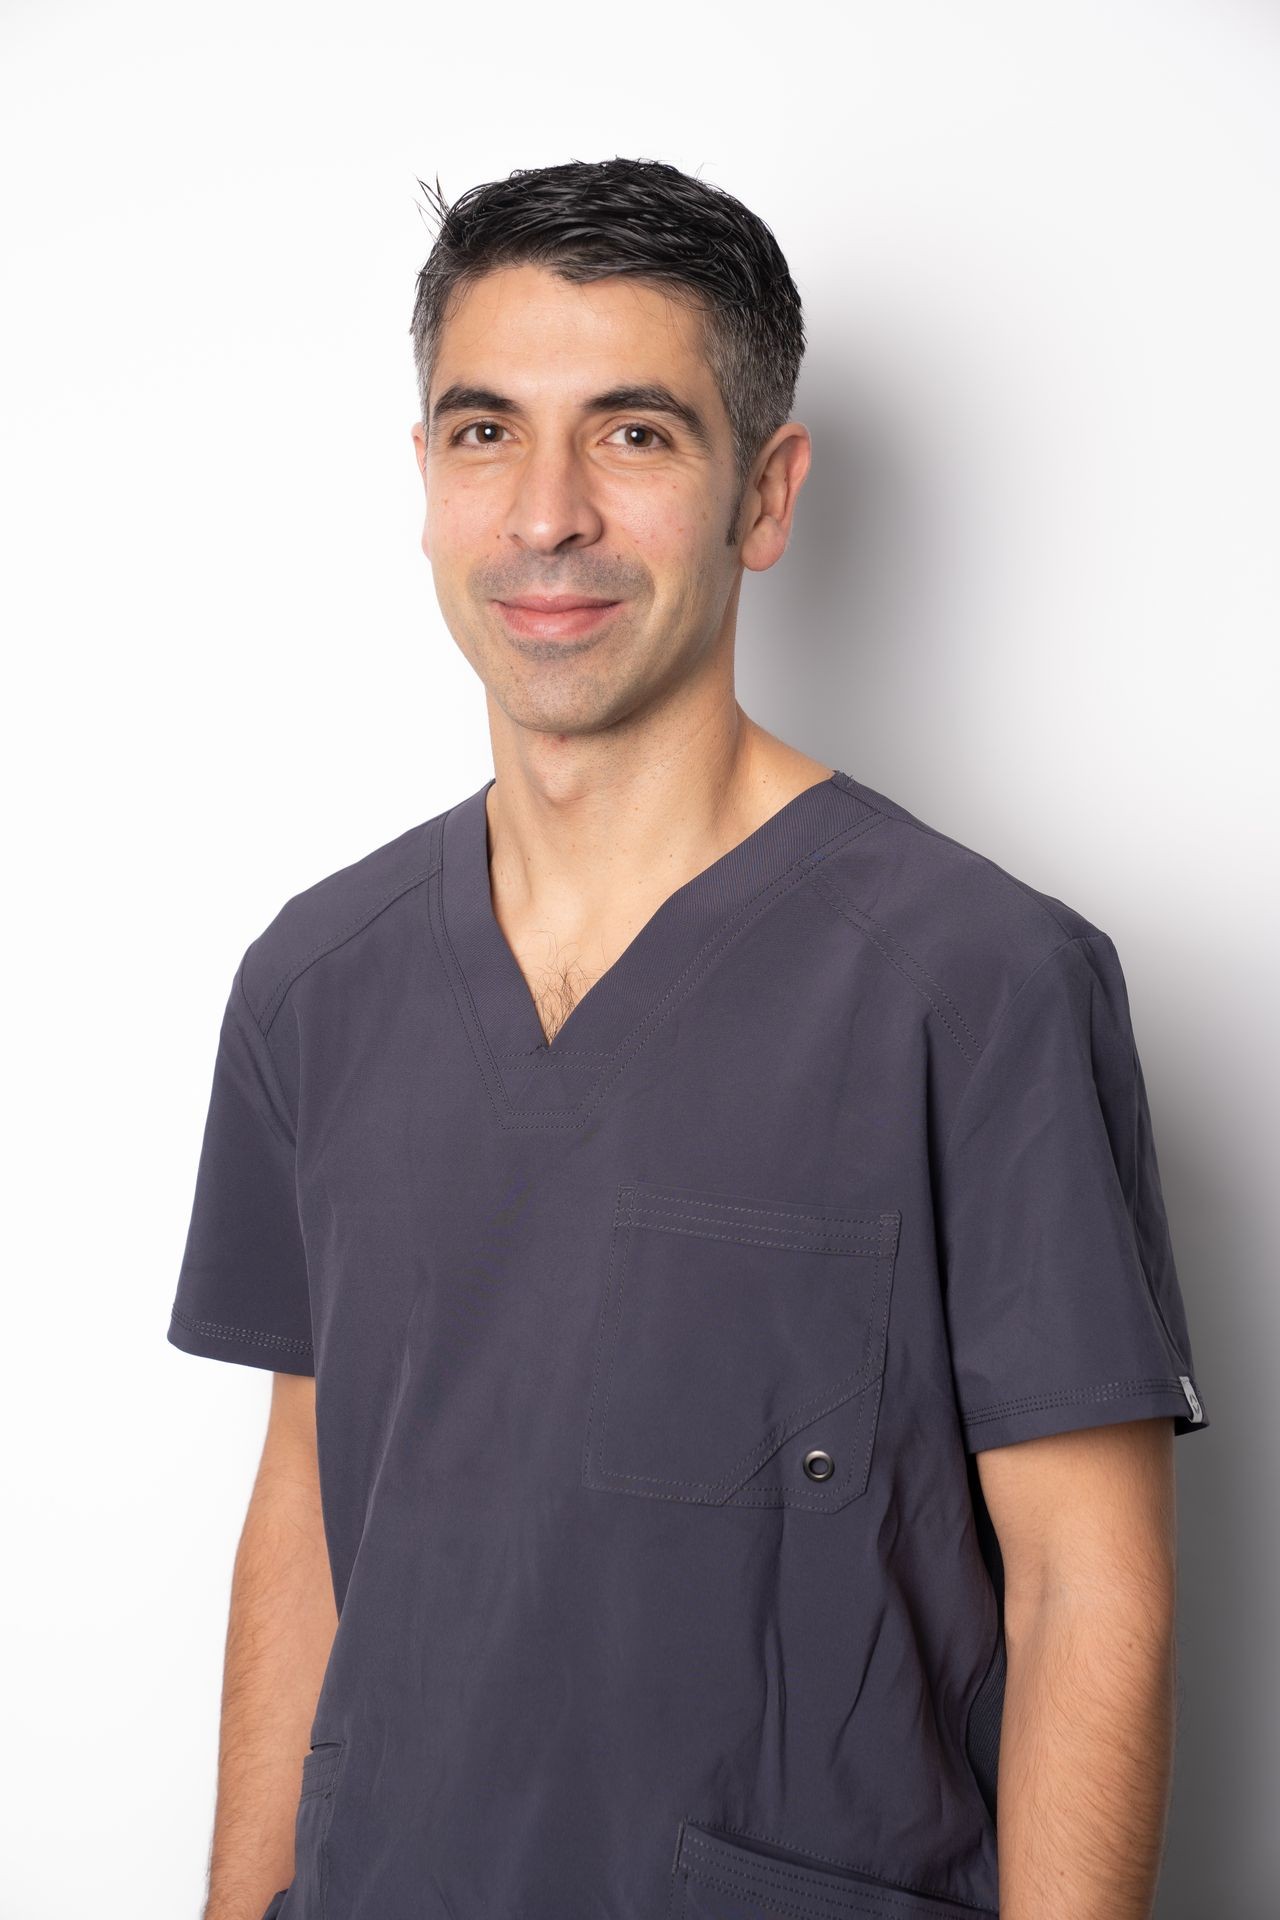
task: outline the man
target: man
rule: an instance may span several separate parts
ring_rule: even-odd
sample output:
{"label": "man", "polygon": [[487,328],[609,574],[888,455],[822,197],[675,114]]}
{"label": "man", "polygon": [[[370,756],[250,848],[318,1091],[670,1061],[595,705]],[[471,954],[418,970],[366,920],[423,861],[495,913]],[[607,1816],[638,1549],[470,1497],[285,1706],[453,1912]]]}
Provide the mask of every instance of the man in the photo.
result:
{"label": "man", "polygon": [[754,723],[734,700],[733,641],[741,578],[783,557],[811,447],[790,411],[804,343],[800,300],[769,229],[729,195],[662,164],[620,160],[519,172],[446,206],[413,313],[427,554],[447,626],[485,687],[495,774],[468,797],[292,898],[243,955],[227,1006],[170,1340],[190,1352],[273,1370],[272,1416],[234,1578],[208,1920],[351,1920],[974,1920],[1138,1920],[1149,1913],[1165,1822],[1175,1708],[1173,1435],[1206,1427],[1163,1206],[1150,1118],[1116,946],[1083,915]]}

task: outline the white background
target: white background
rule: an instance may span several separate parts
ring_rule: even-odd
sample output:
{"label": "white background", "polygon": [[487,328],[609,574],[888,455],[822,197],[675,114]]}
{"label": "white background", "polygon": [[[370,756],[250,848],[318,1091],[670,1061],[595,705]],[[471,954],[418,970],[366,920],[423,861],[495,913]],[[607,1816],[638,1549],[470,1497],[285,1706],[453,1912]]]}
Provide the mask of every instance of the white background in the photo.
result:
{"label": "white background", "polygon": [[845,0],[840,6],[552,6],[5,4],[0,22],[4,602],[10,644],[5,754],[8,1147],[4,1782],[3,1920],[196,1920],[212,1814],[223,1632],[232,1557],[265,1424],[270,1374],[183,1355],[165,1341],[223,1003],[238,956],[290,895],[476,789],[492,772],[481,688],[440,619],[423,553],[409,324],[416,274],[432,240],[416,179],[438,176],[448,198],[517,167],[621,153],[668,160],[736,193],[775,228],[804,299],[811,341],[797,405],[816,450],[788,556],[743,587],[738,696],[760,722],[1085,913],[1115,939],[1126,971],[1210,1431],[1177,1441],[1182,1536],[1180,1740],[1159,1920],[1264,1920],[1277,1900],[1277,1467],[1275,746],[1280,406],[1280,16],[1246,0]]}

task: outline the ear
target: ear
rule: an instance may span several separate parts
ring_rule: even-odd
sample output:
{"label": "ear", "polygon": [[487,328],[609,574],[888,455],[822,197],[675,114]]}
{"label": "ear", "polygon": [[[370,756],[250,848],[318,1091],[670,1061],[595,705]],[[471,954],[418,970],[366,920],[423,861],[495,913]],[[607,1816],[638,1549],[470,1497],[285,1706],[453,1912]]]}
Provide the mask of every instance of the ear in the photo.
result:
{"label": "ear", "polygon": [[747,488],[742,511],[748,526],[740,546],[743,566],[754,571],[764,571],[780,560],[788,544],[798,495],[811,465],[812,443],[808,429],[800,422],[788,422],[778,429],[759,454],[754,482]]}
{"label": "ear", "polygon": [[[421,420],[412,425],[411,433],[415,451],[415,460],[422,480],[425,494],[427,484],[425,467],[426,449],[425,431]],[[429,558],[427,526],[425,520],[420,543],[425,556]]]}

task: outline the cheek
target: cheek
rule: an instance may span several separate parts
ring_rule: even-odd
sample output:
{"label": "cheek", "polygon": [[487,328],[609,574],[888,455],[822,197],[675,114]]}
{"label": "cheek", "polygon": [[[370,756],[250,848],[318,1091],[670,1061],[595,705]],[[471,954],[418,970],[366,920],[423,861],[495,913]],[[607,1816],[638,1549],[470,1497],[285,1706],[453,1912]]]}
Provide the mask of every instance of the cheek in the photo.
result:
{"label": "cheek", "polygon": [[485,539],[492,529],[496,515],[501,511],[491,489],[468,483],[456,475],[434,479],[428,486],[426,498],[426,523],[446,540]]}
{"label": "cheek", "polygon": [[459,522],[458,503],[455,495],[448,490],[428,492],[426,511],[426,525],[429,531],[446,541]]}
{"label": "cheek", "polygon": [[676,488],[668,491],[659,491],[643,502],[633,505],[625,518],[626,533],[647,559],[660,564],[664,554],[674,562],[702,550],[707,542],[711,516],[705,502],[692,502]]}

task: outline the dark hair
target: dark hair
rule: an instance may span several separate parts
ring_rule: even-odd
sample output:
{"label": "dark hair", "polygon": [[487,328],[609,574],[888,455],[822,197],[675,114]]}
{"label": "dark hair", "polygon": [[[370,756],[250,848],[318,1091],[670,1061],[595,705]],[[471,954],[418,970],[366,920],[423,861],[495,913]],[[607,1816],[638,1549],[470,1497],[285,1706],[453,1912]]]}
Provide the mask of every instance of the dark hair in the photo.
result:
{"label": "dark hair", "polygon": [[738,515],[753,460],[764,443],[790,416],[805,340],[800,297],[771,228],[729,193],[662,162],[620,157],[596,162],[573,161],[541,168],[514,170],[506,179],[472,187],[451,205],[419,179],[440,227],[420,274],[410,328],[424,425],[432,369],[453,293],[492,270],[516,263],[541,264],[571,283],[629,274],[658,285],[702,312],[705,353],[731,423],[738,486],[728,541],[736,540]]}

